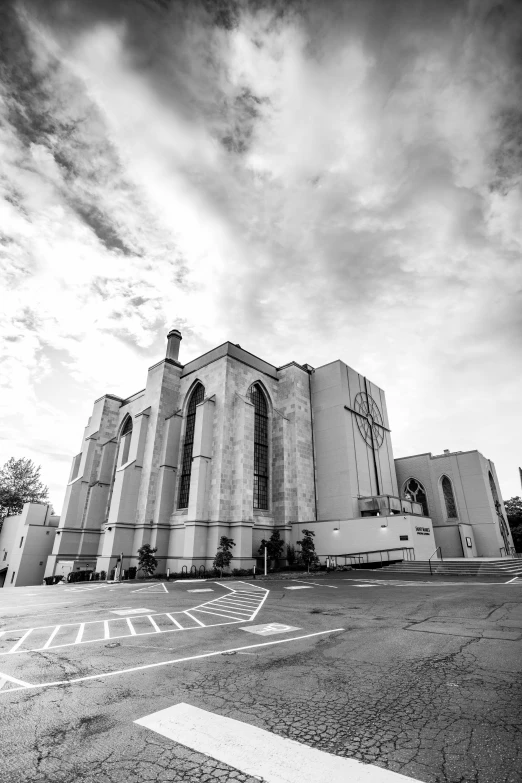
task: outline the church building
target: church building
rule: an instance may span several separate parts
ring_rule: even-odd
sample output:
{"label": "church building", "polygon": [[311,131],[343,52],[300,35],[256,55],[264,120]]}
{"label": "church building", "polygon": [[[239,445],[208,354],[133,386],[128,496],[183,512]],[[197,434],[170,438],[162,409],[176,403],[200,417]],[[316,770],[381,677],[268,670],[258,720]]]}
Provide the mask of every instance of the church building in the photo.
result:
{"label": "church building", "polygon": [[[211,566],[222,535],[234,539],[232,568],[251,568],[259,556],[260,543],[278,529],[286,543],[295,545],[306,528],[314,531],[317,554],[341,564],[364,558],[369,562],[430,557],[436,548],[432,519],[441,530],[446,517],[438,515],[445,497],[444,489],[437,495],[422,461],[411,465],[394,458],[384,390],[339,360],[316,368],[291,362],[278,368],[229,341],[185,364],[179,362],[181,335],[176,329],[168,333],[166,357],[149,368],[145,388],[124,399],[108,393],[96,400],[81,442],[80,452],[74,457],[63,510],[45,576],[86,567],[109,573],[122,553],[124,569],[137,564],[138,549],[145,543],[157,549],[158,573]],[[494,506],[492,513],[494,534],[474,538],[474,553],[498,555],[503,543]],[[472,527],[476,508],[468,504],[468,514],[449,519]],[[417,492],[411,479],[417,479],[425,494]],[[445,472],[455,487],[454,469]],[[476,490],[473,481],[461,491]]]}

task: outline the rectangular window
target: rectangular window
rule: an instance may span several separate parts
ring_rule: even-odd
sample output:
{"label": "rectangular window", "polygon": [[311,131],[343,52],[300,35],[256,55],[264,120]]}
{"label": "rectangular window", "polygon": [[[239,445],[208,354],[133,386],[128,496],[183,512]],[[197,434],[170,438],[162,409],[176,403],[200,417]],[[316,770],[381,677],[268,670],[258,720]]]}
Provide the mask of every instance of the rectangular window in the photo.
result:
{"label": "rectangular window", "polygon": [[21,537],[20,543],[19,547],[21,548],[24,540],[24,537]]}

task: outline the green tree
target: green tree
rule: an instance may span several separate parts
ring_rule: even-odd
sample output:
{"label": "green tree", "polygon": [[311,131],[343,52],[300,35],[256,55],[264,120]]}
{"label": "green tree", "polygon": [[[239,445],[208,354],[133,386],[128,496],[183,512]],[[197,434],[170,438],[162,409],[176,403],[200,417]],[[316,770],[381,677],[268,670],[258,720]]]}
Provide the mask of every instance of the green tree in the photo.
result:
{"label": "green tree", "polygon": [[0,530],[4,517],[21,513],[26,502],[42,503],[48,503],[48,487],[43,484],[40,479],[41,466],[37,466],[28,458],[10,458],[0,470]]}
{"label": "green tree", "polygon": [[519,496],[515,496],[504,502],[508,521],[511,531],[515,548],[517,552],[522,552],[522,498]]}
{"label": "green tree", "polygon": [[219,569],[222,577],[224,568],[228,568],[233,557],[231,549],[235,546],[235,542],[232,539],[225,536],[220,537],[220,543],[213,564],[214,568]]}
{"label": "green tree", "polygon": [[142,570],[147,576],[151,576],[154,572],[158,564],[158,560],[153,556],[157,552],[157,548],[152,549],[149,544],[144,544],[138,551],[138,571]]}
{"label": "green tree", "polygon": [[307,567],[308,573],[310,569],[310,566],[319,564],[319,559],[315,551],[315,545],[313,539],[315,537],[315,533],[310,530],[302,530],[303,538],[295,543],[301,546],[301,557],[302,561]]}
{"label": "green tree", "polygon": [[274,530],[271,535],[270,540],[262,539],[258,552],[263,554],[266,546],[267,552],[267,558],[270,560],[275,561],[279,560],[282,556],[284,548],[284,542],[281,538],[279,530]]}

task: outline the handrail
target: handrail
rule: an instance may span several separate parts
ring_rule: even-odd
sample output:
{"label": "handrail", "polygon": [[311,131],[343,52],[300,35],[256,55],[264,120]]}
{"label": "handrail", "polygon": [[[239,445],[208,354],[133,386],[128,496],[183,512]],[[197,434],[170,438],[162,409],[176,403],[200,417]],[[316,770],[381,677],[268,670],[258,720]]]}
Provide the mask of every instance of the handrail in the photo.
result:
{"label": "handrail", "polygon": [[504,551],[504,554],[507,555],[506,548],[504,547],[500,547],[499,552],[500,550],[500,556],[502,557],[505,556],[501,553]]}
{"label": "handrail", "polygon": [[430,557],[428,560],[430,569],[430,575],[432,575],[432,573],[431,558],[435,556],[440,549],[440,558],[441,562],[443,562],[442,551],[440,546],[439,546]]}
{"label": "handrail", "polygon": [[413,547],[397,547],[395,548],[385,548],[377,550],[373,550],[358,552],[337,554],[328,556],[337,559],[343,557],[345,558],[345,565],[348,558],[353,562],[354,560],[360,564],[364,562],[364,558],[366,557],[366,562],[369,563],[369,554],[379,554],[381,559],[381,564],[383,560],[382,554],[386,552],[388,561],[390,563],[390,552],[402,552],[403,559],[410,560],[415,560],[415,551]]}

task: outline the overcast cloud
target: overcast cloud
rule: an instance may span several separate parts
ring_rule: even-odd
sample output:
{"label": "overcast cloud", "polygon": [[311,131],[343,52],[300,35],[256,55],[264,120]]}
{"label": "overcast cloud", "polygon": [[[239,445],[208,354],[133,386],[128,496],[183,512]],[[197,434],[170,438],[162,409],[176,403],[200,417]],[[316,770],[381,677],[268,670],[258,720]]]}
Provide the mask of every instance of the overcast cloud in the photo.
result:
{"label": "overcast cloud", "polygon": [[522,9],[517,2],[380,0],[301,2],[170,2],[166,0],[28,0],[0,5],[0,246],[3,298],[0,319],[2,370],[0,464],[12,456],[30,456],[40,465],[57,511],[61,508],[71,457],[77,452],[93,400],[106,392],[126,396],[144,386],[147,367],[164,355],[166,330],[176,326],[183,332],[182,363],[228,339],[277,365],[293,360],[318,366],[339,357],[386,389],[395,456],[430,451],[479,449],[496,464],[504,497],[520,494],[522,341]]}

